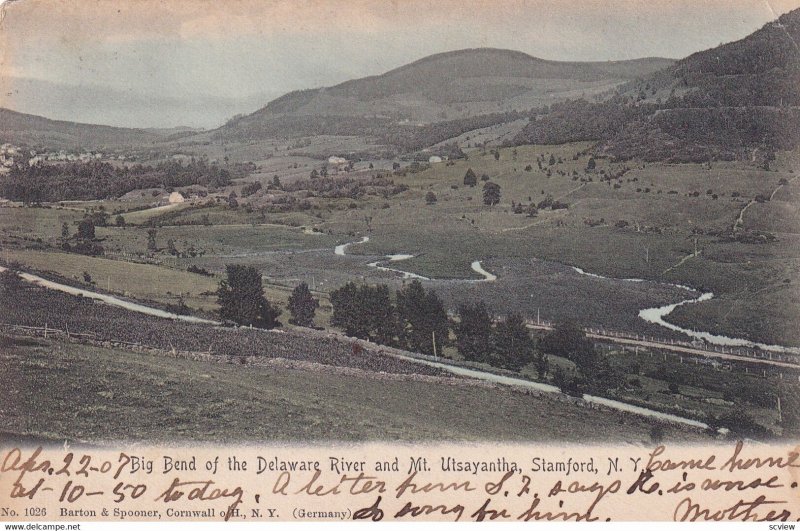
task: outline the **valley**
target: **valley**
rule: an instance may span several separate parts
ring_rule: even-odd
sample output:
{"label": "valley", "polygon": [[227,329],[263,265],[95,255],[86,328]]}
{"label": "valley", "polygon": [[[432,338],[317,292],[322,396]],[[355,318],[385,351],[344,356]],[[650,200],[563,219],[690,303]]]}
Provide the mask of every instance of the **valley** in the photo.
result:
{"label": "valley", "polygon": [[[785,52],[793,35],[800,35],[800,11],[792,11],[743,39],[676,60],[655,58],[599,62],[552,62],[511,50],[480,48],[436,54],[387,72],[327,87],[290,92],[250,114],[235,116],[215,129],[131,129],[67,122],[0,109],[0,307],[1,353],[7,364],[20,363],[16,394],[61,370],[69,375],[61,400],[84,383],[83,370],[112,387],[131,371],[144,371],[129,392],[155,416],[141,426],[147,437],[167,414],[144,390],[154,385],[187,415],[163,436],[180,438],[196,427],[198,440],[236,440],[254,437],[372,439],[412,432],[420,438],[585,438],[592,416],[627,443],[665,436],[775,438],[796,437],[800,366],[800,202],[800,144],[796,56]],[[72,431],[54,422],[54,404],[43,404],[49,414],[26,427],[22,412],[9,405],[17,435],[105,442],[114,432],[87,424]],[[102,388],[86,407],[103,422],[120,413],[112,391]],[[477,431],[454,405],[463,399],[482,419],[507,406],[504,417]],[[252,418],[263,409],[278,427],[270,433],[235,420],[231,410]],[[554,406],[564,422],[549,430],[535,411]],[[427,418],[413,420],[407,394],[418,396]],[[300,417],[297,423],[274,419],[283,406]],[[205,423],[213,412],[231,426],[217,430]],[[384,411],[363,404],[376,393],[387,403]],[[236,282],[246,277],[258,284],[243,296]],[[528,431],[510,425],[527,408]],[[270,388],[267,397],[245,406],[259,387]],[[747,58],[770,55],[769,68]],[[207,411],[188,404],[205,396]]]}

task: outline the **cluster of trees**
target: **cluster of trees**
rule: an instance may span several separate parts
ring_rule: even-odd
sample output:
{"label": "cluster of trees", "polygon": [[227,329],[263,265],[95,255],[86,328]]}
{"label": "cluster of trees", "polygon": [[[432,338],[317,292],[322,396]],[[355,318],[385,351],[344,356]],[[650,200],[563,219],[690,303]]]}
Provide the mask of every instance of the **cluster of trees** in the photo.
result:
{"label": "cluster of trees", "polygon": [[153,166],[134,165],[118,167],[106,162],[95,161],[60,164],[45,164],[41,163],[30,165],[26,162],[15,164],[8,174],[0,175],[0,196],[30,204],[48,201],[105,199],[120,196],[134,190],[149,188],[171,188],[198,185],[214,188],[229,185],[232,179],[244,175],[249,165],[239,165],[223,168],[200,159],[184,165],[176,161],[163,162]]}
{"label": "cluster of trees", "polygon": [[529,333],[525,321],[521,315],[514,313],[496,323],[483,302],[469,305],[461,305],[458,310],[459,320],[454,326],[455,342],[458,351],[466,360],[479,362],[513,370],[518,370],[530,363],[535,363],[538,375],[542,378],[547,375],[549,368],[548,358],[541,352],[536,349],[536,345]]}
{"label": "cluster of trees", "polygon": [[[224,321],[232,322],[242,326],[270,329],[280,326],[278,318],[283,312],[265,297],[261,275],[255,267],[240,265],[227,265],[226,270],[226,278],[220,282],[217,292],[220,318]],[[291,315],[289,322],[297,326],[312,327],[319,301],[313,297],[307,284],[303,282],[296,287],[289,298],[287,305]]]}
{"label": "cluster of trees", "polygon": [[70,226],[66,222],[62,224],[61,231],[61,247],[63,251],[94,256],[98,256],[104,254],[104,248],[96,241],[96,226],[106,226],[109,218],[108,213],[102,210],[86,214],[82,220],[77,224],[76,232],[71,234]]}
{"label": "cluster of trees", "polygon": [[322,176],[294,181],[283,186],[283,190],[287,192],[305,192],[316,196],[328,198],[344,198],[357,199],[366,195],[389,197],[408,190],[408,186],[404,184],[396,184],[392,179],[378,175],[374,175],[368,180],[345,177],[335,178]]}
{"label": "cluster of trees", "polygon": [[[565,392],[579,396],[585,392],[601,392],[624,385],[624,376],[611,368],[579,326],[571,322],[561,323],[537,342],[531,337],[524,318],[515,312],[502,319],[495,318],[483,302],[458,306],[458,320],[450,321],[443,302],[433,290],[426,290],[417,279],[393,293],[386,284],[360,286],[350,282],[329,293],[333,312],[331,324],[343,330],[348,335],[376,343],[431,355],[441,354],[444,347],[454,345],[464,359],[515,371],[532,364],[540,378],[546,378],[550,373],[549,355],[570,359],[577,368],[569,373],[558,367],[552,374],[552,381]],[[218,293],[220,319],[240,325],[271,329],[279,326],[278,317],[282,312],[266,299],[260,274],[253,266],[229,265],[226,269],[226,279],[220,282]],[[290,324],[312,327],[319,301],[313,297],[306,283],[302,283],[293,290],[287,305],[291,315]]]}
{"label": "cluster of trees", "polygon": [[491,206],[495,205],[499,203],[501,198],[501,187],[497,184],[488,180],[484,185],[483,190],[483,200],[485,205]]}
{"label": "cluster of trees", "polygon": [[217,293],[220,318],[224,321],[229,321],[244,326],[271,329],[279,326],[278,317],[282,312],[265,298],[261,275],[256,268],[242,265],[227,265],[226,270],[226,279],[221,281]]}
{"label": "cluster of trees", "polygon": [[[501,187],[497,184],[489,180],[489,175],[483,174],[480,179],[484,181],[483,192],[483,200],[485,205],[492,206],[499,203],[501,198]],[[464,186],[468,186],[473,187],[477,185],[478,181],[478,177],[472,168],[468,168],[464,176],[463,181]]]}
{"label": "cluster of trees", "polygon": [[623,385],[624,377],[614,371],[598,353],[581,328],[573,323],[562,323],[536,343],[530,334],[523,316],[513,313],[502,319],[494,318],[483,302],[461,305],[458,309],[458,319],[450,321],[443,303],[433,290],[426,290],[417,279],[396,292],[394,298],[387,285],[357,285],[351,282],[330,293],[333,312],[331,323],[349,335],[377,343],[432,355],[440,354],[445,346],[454,345],[464,359],[516,371],[532,364],[540,378],[546,378],[550,373],[549,355],[560,356],[575,362],[576,370],[570,374],[558,368],[553,375],[554,382],[567,392],[575,394],[591,391],[599,391]]}
{"label": "cluster of trees", "polygon": [[346,334],[378,343],[433,355],[440,353],[442,346],[449,342],[449,322],[443,303],[433,290],[425,290],[419,281],[416,280],[396,292],[394,299],[388,287],[384,284],[373,286],[367,285],[357,286],[351,281],[330,294],[333,309],[332,324],[342,329]]}
{"label": "cluster of trees", "polygon": [[244,186],[241,191],[241,197],[247,197],[256,193],[262,189],[262,185],[259,181],[255,181]]}

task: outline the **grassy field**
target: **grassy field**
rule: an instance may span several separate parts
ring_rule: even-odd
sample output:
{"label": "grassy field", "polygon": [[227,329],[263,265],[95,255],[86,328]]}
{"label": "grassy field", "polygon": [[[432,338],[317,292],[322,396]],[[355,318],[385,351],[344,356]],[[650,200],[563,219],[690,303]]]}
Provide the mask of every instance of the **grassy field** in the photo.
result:
{"label": "grassy field", "polygon": [[[338,240],[331,236],[282,225],[274,225],[233,223],[207,226],[195,225],[157,227],[156,232],[156,243],[159,248],[166,249],[168,240],[172,240],[178,252],[183,253],[192,248],[206,256],[245,255],[276,251],[303,251],[313,249],[326,249],[332,251]],[[143,253],[147,248],[147,232],[138,228],[101,227],[96,231],[103,240],[107,249],[118,252]]]}
{"label": "grassy field", "polygon": [[[536,396],[500,387],[492,387],[445,379],[424,379],[413,375],[392,377],[371,373],[349,374],[331,369],[292,369],[277,365],[264,368],[191,361],[50,341],[0,336],[0,373],[8,386],[0,401],[0,418],[6,432],[58,440],[64,439],[96,442],[114,440],[158,442],[202,441],[215,442],[260,441],[369,440],[448,440],[561,441],[565,442],[606,441],[650,444],[650,431],[655,423],[636,416],[593,409],[590,421],[586,409],[550,396]],[[682,442],[708,440],[701,432],[665,424],[666,439]]]}
{"label": "grassy field", "polygon": [[[680,307],[669,318],[680,324],[760,341],[799,345],[800,333],[795,322],[800,294],[796,280],[800,267],[800,208],[796,200],[800,185],[793,172],[800,167],[800,153],[780,153],[769,172],[745,162],[718,162],[682,165],[598,160],[594,171],[587,172],[589,142],[556,146],[524,146],[499,150],[499,159],[489,151],[468,150],[469,159],[437,163],[422,171],[390,175],[390,179],[409,188],[396,196],[364,195],[356,199],[296,196],[309,202],[311,208],[270,212],[272,191],[241,198],[237,210],[223,204],[201,208],[183,206],[170,212],[148,210],[126,214],[129,222],[158,222],[155,260],[179,270],[194,264],[220,275],[227,263],[255,265],[279,293],[304,280],[324,293],[349,280],[398,283],[398,277],[366,266],[386,254],[405,253],[416,255],[396,267],[437,280],[429,285],[443,292],[457,292],[490,300],[496,313],[519,309],[530,315],[539,308],[544,319],[572,317],[590,324],[621,328],[646,325],[635,321],[639,308],[681,300],[680,294],[658,294],[648,299],[636,290],[616,288],[600,281],[593,284],[561,274],[544,276],[530,269],[531,260],[558,262],[614,278],[640,278],[685,284],[716,293],[714,301]],[[58,246],[63,221],[74,227],[83,214],[79,209],[0,209],[0,226],[10,249],[40,245]],[[219,192],[221,197],[255,179],[267,184],[275,176],[288,183],[307,176],[311,168],[321,168],[323,161],[286,155],[286,145],[272,145],[272,155],[255,174]],[[147,226],[97,228],[101,244],[116,257],[147,253]],[[453,287],[444,280],[481,278],[469,268],[474,259],[505,273],[493,287]],[[540,209],[536,218],[514,213],[512,205],[537,203],[549,196],[570,206],[565,210]],[[490,207],[482,203],[482,174],[501,186],[501,203]],[[347,257],[333,257],[333,246],[369,235],[370,243],[349,247]],[[757,234],[765,231],[776,238],[761,244],[737,237]],[[480,177],[477,187],[463,186],[463,176],[469,167]],[[345,176],[368,181],[373,172],[366,170]],[[167,241],[172,241],[181,257],[168,254]],[[428,191],[436,194],[436,204],[425,204]],[[772,200],[753,203],[756,195]],[[733,232],[743,208],[742,221]]]}
{"label": "grassy field", "polygon": [[0,207],[0,232],[7,243],[19,239],[24,239],[35,242],[37,238],[47,242],[54,242],[61,237],[62,224],[67,223],[73,233],[76,229],[75,225],[83,218],[83,210],[68,208],[4,207]]}
{"label": "grassy field", "polygon": [[[165,305],[175,305],[182,301],[191,309],[209,313],[216,312],[218,307],[216,293],[221,276],[211,277],[169,267],[131,262],[52,251],[18,250],[13,249],[3,253],[2,257],[36,271],[53,273],[59,277],[64,277],[86,287],[145,301],[152,301]],[[264,283],[265,296],[284,311],[279,320],[284,324],[288,324],[289,315],[286,305],[294,284]],[[332,309],[326,293],[315,291],[314,295],[320,300],[315,321],[320,326],[328,326]],[[89,275],[91,282],[86,281],[84,273]]]}
{"label": "grassy field", "polygon": [[181,296],[189,307],[207,310],[216,308],[214,292],[218,286],[218,280],[205,276],[148,264],[143,264],[58,252],[47,252],[27,250],[11,250],[7,253],[9,259],[39,271],[52,272],[79,282],[85,283],[84,273],[88,273],[92,281],[103,290],[141,299],[150,300],[166,304],[175,304]]}

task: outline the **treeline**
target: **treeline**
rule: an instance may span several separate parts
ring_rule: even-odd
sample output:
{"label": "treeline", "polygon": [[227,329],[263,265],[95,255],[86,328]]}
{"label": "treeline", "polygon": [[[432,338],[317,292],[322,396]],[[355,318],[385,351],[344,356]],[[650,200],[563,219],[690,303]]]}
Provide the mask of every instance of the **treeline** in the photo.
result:
{"label": "treeline", "polygon": [[393,298],[387,285],[365,285],[357,286],[351,282],[331,292],[330,298],[333,309],[331,324],[342,329],[347,335],[394,347],[402,348],[431,355],[441,352],[442,347],[448,343],[449,321],[444,305],[433,290],[426,291],[419,281],[414,281],[396,292]]}
{"label": "treeline", "polygon": [[45,164],[41,163],[30,165],[25,161],[14,165],[8,174],[0,176],[0,196],[25,203],[52,202],[67,200],[84,200],[114,198],[134,190],[150,188],[173,188],[198,185],[214,188],[229,185],[232,179],[243,176],[251,169],[249,165],[239,164],[223,168],[216,164],[209,164],[204,158],[184,164],[174,161],[163,162],[153,166],[148,165],[116,166],[106,162],[96,161],[59,164]]}
{"label": "treeline", "polygon": [[654,110],[647,106],[629,106],[616,102],[593,103],[580,99],[553,104],[546,114],[534,116],[528,124],[517,135],[512,142],[514,145],[531,144],[561,144],[580,141],[594,141],[608,139],[618,134],[628,122],[648,114]]}
{"label": "treeline", "polygon": [[694,162],[705,162],[712,159],[729,160],[750,156],[752,149],[759,148],[764,157],[776,150],[792,149],[800,144],[800,113],[796,109],[776,107],[739,107],[697,106],[692,95],[682,98],[671,98],[663,103],[625,104],[619,97],[604,103],[591,103],[584,100],[569,101],[553,105],[548,113],[535,116],[509,144],[513,145],[534,144],[560,144],[579,141],[601,141],[598,153],[619,160],[639,158],[649,161]]}
{"label": "treeline", "polygon": [[601,141],[600,153],[618,159],[638,158],[676,162],[703,162],[713,159],[750,159],[754,150],[768,155],[772,151],[793,149],[800,145],[800,113],[795,109],[800,102],[800,62],[797,58],[797,40],[800,36],[800,10],[781,16],[779,23],[768,24],[744,39],[694,54],[648,77],[624,84],[612,98],[606,102],[568,101],[554,106],[534,119],[514,138],[513,144],[544,143],[563,143],[582,140]]}
{"label": "treeline", "polygon": [[[550,379],[565,392],[579,396],[587,392],[602,393],[625,385],[624,375],[612,369],[607,360],[600,355],[580,327],[572,323],[563,323],[537,341],[531,336],[525,320],[520,314],[513,313],[501,319],[493,315],[483,302],[460,305],[456,319],[450,319],[441,300],[433,290],[426,290],[418,280],[414,280],[393,295],[387,285],[356,285],[351,282],[331,292],[330,298],[333,309],[331,324],[341,329],[348,335],[385,345],[430,355],[441,355],[445,347],[454,347],[465,360],[517,372],[530,365],[541,379]],[[571,360],[576,368],[573,372],[558,368],[551,373],[549,356],[558,356]]]}
{"label": "treeline", "polygon": [[[455,346],[463,359],[515,371],[534,363],[539,377],[546,377],[549,370],[548,353],[573,359],[577,366],[595,370],[597,357],[592,344],[578,327],[570,325],[545,338],[538,347],[520,314],[512,314],[501,320],[494,318],[483,303],[459,306],[458,320],[450,320],[443,302],[433,290],[426,290],[417,279],[393,293],[386,284],[358,286],[352,281],[329,293],[333,312],[330,324],[341,329],[345,334],[379,344],[431,355],[442,355],[444,347]],[[266,299],[260,274],[253,266],[229,265],[217,291],[220,319],[239,325],[270,329],[281,325],[277,320],[282,311]],[[300,326],[313,327],[315,314],[319,301],[313,297],[306,283],[301,283],[293,291],[287,305],[291,316],[290,323]],[[580,386],[580,381],[564,376],[564,385]]]}
{"label": "treeline", "polygon": [[393,120],[386,118],[380,118],[330,115],[329,116],[311,115],[294,116],[290,115],[268,116],[261,113],[256,113],[225,125],[213,134],[214,140],[237,141],[247,141],[257,138],[287,138],[305,136],[330,135],[337,136],[354,136],[358,135],[375,136],[380,136],[381,132],[392,125]]}
{"label": "treeline", "polygon": [[[392,180],[382,175],[373,175],[369,180],[346,177],[329,177],[319,174],[316,169],[311,172],[311,176],[307,179],[301,179],[282,185],[281,189],[287,192],[297,192],[304,191],[319,197],[332,198],[347,198],[356,199],[365,195],[389,197],[408,190],[408,186],[404,184],[397,184]],[[323,173],[327,176],[327,170],[323,168]]]}

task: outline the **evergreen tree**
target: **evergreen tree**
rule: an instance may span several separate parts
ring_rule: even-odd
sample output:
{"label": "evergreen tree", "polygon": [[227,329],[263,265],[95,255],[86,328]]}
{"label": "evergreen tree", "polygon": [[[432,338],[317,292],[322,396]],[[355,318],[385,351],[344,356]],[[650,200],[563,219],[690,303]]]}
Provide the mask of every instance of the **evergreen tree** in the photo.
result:
{"label": "evergreen tree", "polygon": [[390,290],[387,285],[382,284],[375,286],[362,286],[359,291],[359,305],[365,321],[369,339],[380,344],[390,345],[394,344],[397,333],[397,323],[396,310],[391,300]]}
{"label": "evergreen tree", "polygon": [[595,369],[598,362],[598,355],[592,342],[586,337],[585,333],[575,322],[566,321],[557,324],[553,330],[542,338],[539,345],[540,349],[547,354],[563,357],[569,359],[575,363],[579,370],[585,374],[589,374]]}
{"label": "evergreen tree", "polygon": [[500,186],[495,183],[491,182],[486,182],[483,188],[483,194],[484,204],[491,206],[499,203],[501,196],[501,190]]}
{"label": "evergreen tree", "polygon": [[307,283],[303,282],[295,287],[288,301],[288,308],[291,314],[290,323],[300,326],[307,327],[312,327],[316,309],[319,305],[319,301],[313,298]]}
{"label": "evergreen tree", "polygon": [[497,324],[495,331],[495,355],[500,366],[514,370],[518,370],[534,360],[534,343],[520,314],[513,313],[504,320]]}
{"label": "evergreen tree", "polygon": [[468,361],[489,362],[492,349],[492,319],[484,303],[480,302],[473,305],[460,305],[458,311],[460,320],[455,329],[456,337],[456,345],[460,354]]}
{"label": "evergreen tree", "polygon": [[463,184],[466,186],[474,187],[477,183],[477,177],[474,171],[470,167],[464,175]]}
{"label": "evergreen tree", "polygon": [[414,280],[408,285],[397,292],[397,309],[402,339],[409,350],[427,354],[440,353],[443,345],[447,342],[449,330],[447,315],[442,302],[433,290],[426,291],[418,280]]}
{"label": "evergreen tree", "polygon": [[91,218],[84,218],[78,225],[78,230],[77,235],[78,239],[85,240],[95,240],[95,225]]}
{"label": "evergreen tree", "polygon": [[281,312],[272,306],[270,302],[265,298],[261,276],[255,268],[242,265],[227,265],[226,270],[226,279],[221,281],[217,292],[220,316],[222,320],[232,321],[240,325],[269,329],[279,326],[277,319]]}
{"label": "evergreen tree", "polygon": [[358,288],[352,281],[330,293],[330,299],[333,309],[333,313],[331,319],[331,324],[343,330],[346,335],[354,337],[364,338],[368,337],[368,328],[362,315],[362,309],[359,305],[359,299]]}
{"label": "evergreen tree", "polygon": [[151,228],[147,230],[148,239],[147,244],[147,251],[153,252],[157,250],[156,238],[157,232],[156,228]]}
{"label": "evergreen tree", "polygon": [[549,360],[547,355],[541,351],[537,351],[535,357],[534,361],[538,377],[541,379],[545,379],[549,372]]}
{"label": "evergreen tree", "polygon": [[354,283],[350,282],[330,293],[330,298],[333,309],[331,324],[340,328],[349,336],[372,340],[378,343],[390,345],[394,343],[394,339],[397,334],[397,325],[396,312],[391,300],[389,288],[385,285],[371,286],[365,285],[358,288]]}

